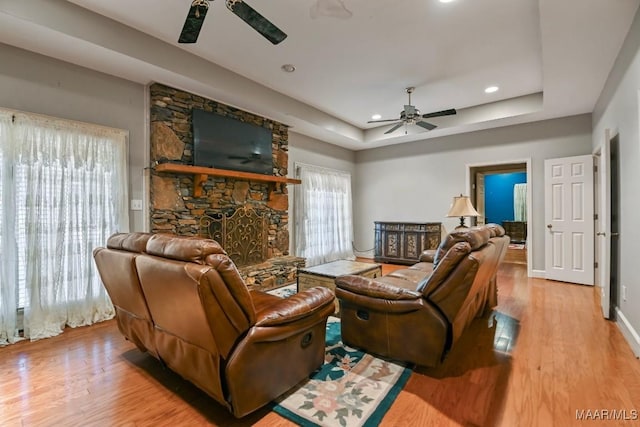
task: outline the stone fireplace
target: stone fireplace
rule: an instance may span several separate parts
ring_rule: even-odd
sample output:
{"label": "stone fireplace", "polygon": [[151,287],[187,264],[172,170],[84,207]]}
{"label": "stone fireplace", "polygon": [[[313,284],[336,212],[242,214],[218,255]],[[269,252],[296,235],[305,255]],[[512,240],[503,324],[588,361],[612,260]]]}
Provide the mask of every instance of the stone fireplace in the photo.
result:
{"label": "stone fireplace", "polygon": [[[304,259],[289,256],[288,207],[288,194],[287,186],[227,177],[209,176],[201,184],[201,192],[194,192],[195,175],[159,172],[151,168],[150,206],[151,232],[169,232],[181,235],[193,236],[198,235],[213,238],[221,244],[234,261],[247,284],[262,289],[269,289],[295,281],[297,267],[304,267]],[[288,163],[288,131],[286,125],[186,92],[157,83],[150,86],[151,148],[151,162],[191,165],[193,161],[193,139],[191,121],[191,110],[196,108],[222,115],[229,116],[267,128],[272,131],[272,146],[273,176],[286,178]]]}

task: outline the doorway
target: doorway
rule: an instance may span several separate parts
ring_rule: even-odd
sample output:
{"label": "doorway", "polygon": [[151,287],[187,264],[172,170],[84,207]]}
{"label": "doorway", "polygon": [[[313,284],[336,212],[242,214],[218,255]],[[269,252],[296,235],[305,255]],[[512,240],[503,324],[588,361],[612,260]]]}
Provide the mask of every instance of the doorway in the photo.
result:
{"label": "doorway", "polygon": [[[469,187],[468,192],[472,202],[480,216],[472,220],[472,225],[493,222],[503,225],[512,242],[505,258],[505,262],[517,262],[527,265],[528,275],[532,277],[531,260],[533,249],[531,236],[531,195],[527,188],[531,181],[530,170],[530,159],[495,163],[467,165],[467,170]],[[519,188],[516,195],[516,184]]]}
{"label": "doorway", "polygon": [[626,298],[623,292],[620,292],[619,275],[620,266],[619,247],[619,210],[620,205],[619,164],[619,134],[611,139],[610,148],[610,196],[611,208],[610,219],[611,223],[610,244],[610,256],[609,260],[610,270],[610,279],[609,318],[613,318],[610,312],[621,305],[620,297]]}

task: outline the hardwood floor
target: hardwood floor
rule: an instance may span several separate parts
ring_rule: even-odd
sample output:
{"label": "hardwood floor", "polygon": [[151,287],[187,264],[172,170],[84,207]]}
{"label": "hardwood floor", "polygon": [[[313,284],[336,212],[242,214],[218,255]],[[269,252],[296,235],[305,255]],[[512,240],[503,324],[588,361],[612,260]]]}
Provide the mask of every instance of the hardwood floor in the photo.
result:
{"label": "hardwood floor", "polygon": [[[640,410],[640,366],[615,324],[604,320],[595,301],[593,288],[528,278],[523,264],[503,263],[499,275],[499,304],[494,316],[475,320],[441,366],[436,369],[417,369],[382,421],[382,426],[565,426],[590,424],[576,419],[576,410],[626,410],[627,417],[632,417],[632,410]],[[288,426],[293,424],[265,408],[239,421],[217,403],[123,339],[113,320],[92,326],[67,330],[60,336],[31,343],[24,342],[0,349],[0,426],[191,426],[210,425],[233,426]],[[619,425],[625,422],[595,420],[590,425]]]}

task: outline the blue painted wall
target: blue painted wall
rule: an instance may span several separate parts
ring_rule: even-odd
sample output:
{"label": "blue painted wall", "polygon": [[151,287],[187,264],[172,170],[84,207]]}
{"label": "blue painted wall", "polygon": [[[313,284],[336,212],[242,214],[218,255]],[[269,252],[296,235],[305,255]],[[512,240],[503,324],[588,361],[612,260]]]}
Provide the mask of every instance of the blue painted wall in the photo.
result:
{"label": "blue painted wall", "polygon": [[526,183],[526,172],[518,172],[516,173],[492,174],[485,175],[485,214],[487,223],[496,223],[500,224],[504,221],[510,221],[514,220],[514,203],[513,188],[515,184]]}

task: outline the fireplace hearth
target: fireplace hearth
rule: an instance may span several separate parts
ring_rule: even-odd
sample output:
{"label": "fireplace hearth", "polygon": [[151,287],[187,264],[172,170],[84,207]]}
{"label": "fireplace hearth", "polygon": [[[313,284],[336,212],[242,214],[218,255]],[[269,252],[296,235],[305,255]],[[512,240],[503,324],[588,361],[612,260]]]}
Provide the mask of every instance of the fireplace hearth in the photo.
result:
{"label": "fireplace hearth", "polygon": [[201,236],[215,240],[219,242],[236,265],[240,274],[248,286],[262,290],[269,290],[295,281],[297,276],[297,270],[305,266],[304,258],[289,256],[268,257],[269,212],[258,212],[247,204],[228,213],[221,212],[203,216],[200,221]]}

